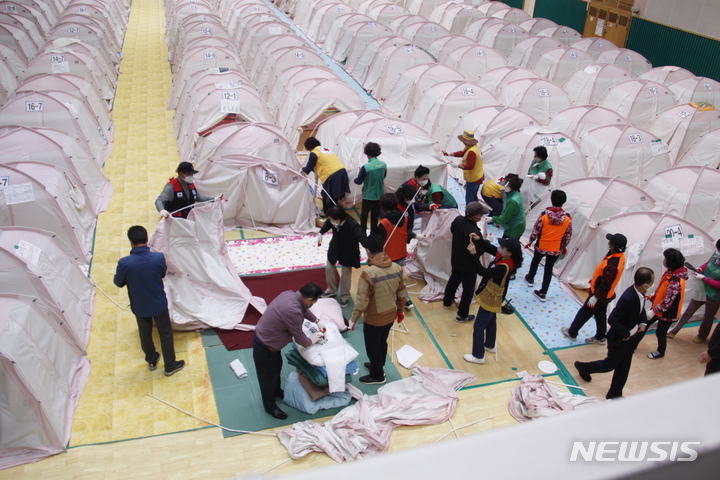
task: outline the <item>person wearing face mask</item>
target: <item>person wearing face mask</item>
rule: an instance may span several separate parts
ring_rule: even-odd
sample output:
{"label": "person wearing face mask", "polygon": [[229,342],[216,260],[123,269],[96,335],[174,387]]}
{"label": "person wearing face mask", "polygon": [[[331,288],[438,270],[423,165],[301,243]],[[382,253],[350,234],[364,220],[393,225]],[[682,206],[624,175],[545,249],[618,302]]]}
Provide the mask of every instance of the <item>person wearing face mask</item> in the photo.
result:
{"label": "person wearing face mask", "polygon": [[474,132],[466,129],[462,134],[457,137],[465,146],[463,150],[450,153],[443,151],[443,155],[463,158],[458,167],[463,170],[463,175],[466,182],[466,194],[465,198],[466,204],[477,201],[477,197],[478,191],[485,178],[484,171],[484,165],[477,145],[478,141],[475,137]]}
{"label": "person wearing face mask", "polygon": [[413,232],[415,215],[415,198],[418,193],[418,189],[409,184],[405,184],[396,190],[395,194],[398,200],[398,208],[407,219],[407,238],[408,242],[417,237],[419,241],[420,237]]}
{"label": "person wearing face mask", "polygon": [[162,191],[156,199],[155,204],[156,208],[162,217],[166,217],[171,216],[179,218],[187,218],[191,208],[186,208],[198,202],[213,201],[214,197],[199,194],[194,184],[194,175],[198,173],[190,162],[181,162],[177,169],[178,176],[171,178]]}
{"label": "person wearing face mask", "polygon": [[533,148],[534,156],[531,165],[528,171],[527,177],[529,181],[525,183],[525,187],[523,191],[526,209],[532,208],[546,194],[553,175],[552,165],[548,159],[547,149],[541,146]]}
{"label": "person wearing face mask", "polygon": [[702,322],[698,330],[697,336],[693,340],[694,343],[703,343],[708,337],[711,331],[713,322],[716,315],[720,309],[720,239],[715,242],[716,250],[705,264],[697,268],[697,272],[693,273],[694,277],[702,283],[702,293],[704,298],[698,299],[692,298],[685,312],[680,319],[677,324],[667,335],[668,338],[674,338],[700,307],[705,304],[705,309]]}
{"label": "person wearing face mask", "polygon": [[381,153],[381,148],[377,143],[369,142],[364,146],[364,153],[368,158],[368,162],[360,168],[357,178],[354,179],[354,183],[358,185],[363,185],[362,192],[362,203],[360,224],[362,228],[368,228],[367,224],[368,216],[370,216],[370,229],[373,230],[377,225],[379,220],[380,208],[379,201],[380,197],[385,191],[384,179],[387,173],[387,168],[386,164],[377,158]]}
{"label": "person wearing face mask", "polygon": [[474,264],[477,274],[481,275],[483,279],[477,292],[476,301],[479,305],[473,329],[472,353],[465,354],[463,358],[466,362],[478,364],[485,364],[485,352],[496,353],[497,313],[501,312],[502,305],[507,293],[511,273],[521,267],[523,258],[521,244],[517,238],[503,238],[498,241],[500,246],[495,258],[487,268],[482,265],[474,243],[472,240],[467,247],[468,252],[475,258]]}
{"label": "person wearing face mask", "polygon": [[327,290],[321,295],[325,298],[334,298],[337,294],[338,288],[336,264],[338,263],[342,266],[340,292],[340,307],[348,306],[351,296],[350,291],[353,268],[360,268],[360,244],[365,242],[367,237],[364,229],[339,205],[334,205],[326,211],[327,220],[320,229],[317,238],[318,247],[322,244],[322,235],[332,229],[333,235],[327,252],[326,274]]}
{"label": "person wearing face mask", "polygon": [[591,374],[614,371],[610,387],[605,398],[610,399],[622,397],[623,389],[626,383],[632,362],[632,356],[647,330],[648,319],[645,307],[646,300],[645,295],[654,283],[654,273],[652,269],[641,267],[634,274],[634,285],[625,290],[619,299],[617,304],[610,314],[608,321],[611,327],[608,333],[607,355],[606,359],[589,362],[582,362],[576,361],[574,365],[582,379],[589,383],[592,379]]}
{"label": "person wearing face mask", "polygon": [[604,258],[596,268],[590,283],[589,295],[577,313],[570,327],[562,327],[561,331],[564,335],[572,340],[576,340],[579,331],[587,322],[590,318],[594,317],[596,324],[596,336],[585,338],[585,342],[590,344],[595,343],[603,345],[606,343],[607,319],[607,306],[615,297],[615,288],[621,278],[625,265],[625,251],[627,244],[627,238],[619,233],[606,235],[609,250]]}
{"label": "person wearing face mask", "polygon": [[440,185],[435,184],[430,181],[429,177],[430,169],[421,165],[415,169],[414,178],[407,181],[403,185],[410,185],[419,190],[416,197],[415,210],[421,212],[434,210],[438,208],[457,208],[457,203],[452,195],[444,188]]}
{"label": "person wearing face mask", "polygon": [[[455,320],[460,323],[472,321],[476,316],[468,314],[476,284],[477,276],[475,264],[476,260],[486,252],[493,255],[497,254],[497,248],[491,243],[483,238],[482,234],[477,224],[489,210],[489,206],[476,201],[468,204],[465,211],[465,216],[458,216],[452,221],[450,229],[452,234],[451,267],[451,274],[444,292],[443,307],[448,309],[454,301],[457,289],[462,284],[463,289]],[[475,245],[477,253],[471,254],[467,247],[469,241]]]}
{"label": "person wearing face mask", "polygon": [[500,215],[491,217],[491,222],[499,224],[504,229],[503,238],[519,238],[525,232],[525,212],[523,204],[523,200],[520,189],[524,182],[515,174],[511,173],[506,176],[507,183],[504,188],[504,194],[503,209]]}
{"label": "person wearing face mask", "polygon": [[667,335],[670,325],[680,317],[685,289],[685,282],[688,278],[687,269],[684,265],[686,259],[678,249],[670,248],[663,252],[663,265],[666,269],[662,276],[657,289],[648,299],[652,302],[651,317],[648,325],[652,325],[655,321],[659,322],[655,333],[659,344],[657,350],[648,354],[648,358],[655,359],[664,357],[667,343]]}

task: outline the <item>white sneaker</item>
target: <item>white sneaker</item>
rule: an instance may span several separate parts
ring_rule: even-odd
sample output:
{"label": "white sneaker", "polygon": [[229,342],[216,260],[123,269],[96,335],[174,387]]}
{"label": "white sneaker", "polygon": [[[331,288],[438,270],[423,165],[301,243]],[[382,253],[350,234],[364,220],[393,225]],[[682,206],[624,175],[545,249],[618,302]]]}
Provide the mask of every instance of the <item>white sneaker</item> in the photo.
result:
{"label": "white sneaker", "polygon": [[480,364],[484,364],[485,362],[485,358],[477,358],[475,357],[471,354],[465,354],[464,356],[464,360],[470,363]]}
{"label": "white sneaker", "polygon": [[497,347],[489,348],[490,347],[485,347],[485,351],[491,353],[496,353],[497,351]]}

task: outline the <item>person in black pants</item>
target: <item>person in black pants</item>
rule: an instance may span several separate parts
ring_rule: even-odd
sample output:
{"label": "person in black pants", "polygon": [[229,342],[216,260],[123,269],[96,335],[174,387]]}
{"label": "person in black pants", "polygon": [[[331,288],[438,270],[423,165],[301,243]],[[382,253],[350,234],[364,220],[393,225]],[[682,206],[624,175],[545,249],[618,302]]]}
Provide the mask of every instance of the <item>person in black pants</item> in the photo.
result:
{"label": "person in black pants", "polygon": [[[469,322],[475,319],[475,315],[469,315],[469,310],[477,280],[477,274],[475,266],[477,260],[486,252],[495,255],[498,248],[483,238],[477,224],[483,215],[487,214],[490,210],[488,206],[479,202],[471,202],[466,207],[466,216],[459,216],[451,223],[452,242],[451,265],[451,274],[444,293],[443,304],[444,308],[449,308],[454,301],[456,290],[462,283],[463,291],[455,320],[459,322]],[[468,245],[471,241],[475,245],[477,253],[473,255],[468,252]]]}
{"label": "person in black pants", "polygon": [[648,314],[645,309],[645,294],[654,282],[654,273],[650,268],[641,267],[635,272],[634,285],[625,290],[609,317],[608,321],[611,327],[607,337],[608,341],[608,353],[606,359],[590,362],[575,362],[574,366],[583,380],[588,382],[592,380],[591,374],[614,371],[610,388],[606,395],[607,399],[622,397],[623,389],[627,380],[632,361],[632,356],[638,345],[644,336],[648,323]]}
{"label": "person in black pants", "polygon": [[706,364],[705,375],[720,372],[720,328],[716,327],[710,339],[707,350],[701,353],[699,357],[699,362]]}

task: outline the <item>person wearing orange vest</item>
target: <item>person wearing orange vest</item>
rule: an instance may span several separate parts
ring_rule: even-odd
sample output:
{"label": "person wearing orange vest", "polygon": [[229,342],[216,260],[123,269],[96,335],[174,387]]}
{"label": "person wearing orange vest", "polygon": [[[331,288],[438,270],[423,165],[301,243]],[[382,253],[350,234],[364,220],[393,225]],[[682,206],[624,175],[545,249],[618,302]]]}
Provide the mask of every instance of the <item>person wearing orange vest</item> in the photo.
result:
{"label": "person wearing orange vest", "polygon": [[157,211],[165,218],[171,216],[179,218],[187,218],[189,213],[192,208],[185,208],[191,206],[198,202],[204,202],[214,200],[214,197],[199,194],[194,184],[194,175],[198,173],[190,162],[181,162],[176,170],[178,176],[170,179],[156,199],[155,204]]}
{"label": "person wearing orange vest", "polygon": [[667,333],[672,323],[680,317],[684,297],[685,283],[688,278],[687,268],[684,266],[685,258],[679,250],[670,247],[663,252],[663,265],[666,269],[662,276],[655,293],[648,298],[652,303],[652,309],[648,312],[649,326],[657,320],[656,336],[658,340],[658,346],[657,350],[648,354],[648,358],[655,359],[664,357],[667,343]]}
{"label": "person wearing orange vest", "polygon": [[607,306],[615,297],[615,289],[620,279],[625,266],[625,251],[627,244],[627,238],[619,233],[605,235],[608,242],[609,251],[604,258],[596,268],[590,283],[589,295],[577,313],[570,327],[562,327],[561,332],[567,337],[575,341],[579,331],[592,316],[596,319],[596,335],[585,339],[586,343],[606,344],[607,321]]}
{"label": "person wearing orange vest", "polygon": [[314,137],[308,137],[304,143],[305,149],[311,153],[308,156],[307,164],[301,169],[307,175],[313,170],[322,184],[322,190],[321,194],[323,202],[323,210],[324,214],[331,206],[338,204],[338,201],[350,192],[348,175],[344,165],[335,154],[327,148],[323,148],[318,140]]}
{"label": "person wearing orange vest", "polygon": [[466,205],[470,203],[478,200],[477,194],[479,189],[485,178],[484,171],[484,164],[481,158],[478,146],[478,141],[475,137],[474,132],[466,129],[462,134],[457,137],[465,146],[463,150],[450,153],[443,151],[444,156],[462,157],[462,161],[458,167],[463,170],[463,175],[466,182],[466,195],[465,197]]}
{"label": "person wearing orange vest", "polygon": [[534,226],[526,248],[530,248],[535,241],[534,254],[528,273],[525,277],[528,286],[532,286],[540,262],[545,256],[545,265],[542,286],[540,290],[535,290],[534,294],[542,301],[546,301],[546,296],[552,277],[552,269],[560,255],[567,253],[567,248],[572,236],[572,222],[570,217],[562,208],[567,199],[566,193],[561,190],[554,190],[551,194],[551,207],[545,210],[539,217]]}

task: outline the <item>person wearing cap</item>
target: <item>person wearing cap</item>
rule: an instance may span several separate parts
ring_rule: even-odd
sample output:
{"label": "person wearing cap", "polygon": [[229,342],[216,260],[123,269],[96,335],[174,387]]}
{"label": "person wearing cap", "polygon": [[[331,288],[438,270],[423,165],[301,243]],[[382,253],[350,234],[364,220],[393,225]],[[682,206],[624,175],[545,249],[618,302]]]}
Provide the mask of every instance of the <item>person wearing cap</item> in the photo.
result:
{"label": "person wearing cap", "polygon": [[589,295],[577,313],[570,327],[563,327],[561,330],[564,335],[572,340],[576,339],[579,331],[591,317],[595,317],[596,327],[596,335],[585,339],[586,343],[606,344],[607,310],[608,305],[615,297],[615,289],[622,275],[625,265],[625,251],[627,244],[627,238],[619,233],[606,235],[609,250],[595,270],[590,283]]}
{"label": "person wearing cap", "polygon": [[525,277],[528,286],[532,286],[541,260],[545,258],[544,274],[541,288],[534,291],[534,295],[542,301],[546,301],[546,296],[552,277],[552,269],[560,255],[567,253],[567,246],[572,236],[572,222],[570,217],[562,208],[567,198],[566,193],[561,190],[554,190],[551,194],[551,207],[545,210],[538,218],[534,226],[526,248],[530,248],[535,241],[534,254],[528,273]]}
{"label": "person wearing cap", "polygon": [[525,185],[524,192],[525,205],[526,209],[531,208],[546,194],[553,175],[553,170],[552,165],[548,159],[548,153],[546,147],[540,146],[533,149],[534,155],[527,175],[528,181]]}
{"label": "person wearing cap", "polygon": [[364,153],[368,158],[368,162],[360,168],[357,178],[354,179],[354,183],[358,185],[363,185],[362,190],[362,202],[360,224],[363,229],[368,228],[367,224],[368,216],[370,216],[370,229],[374,230],[378,223],[380,214],[380,206],[379,201],[381,196],[385,191],[384,179],[387,173],[387,165],[377,158],[381,153],[381,148],[377,143],[369,142],[364,146]]}
{"label": "person wearing cap", "polygon": [[484,166],[478,146],[478,141],[475,137],[474,132],[466,129],[462,134],[457,137],[465,146],[463,150],[450,153],[443,151],[443,155],[448,156],[459,157],[463,158],[458,167],[463,170],[463,175],[466,182],[466,194],[465,199],[467,204],[478,200],[477,194],[480,187],[484,180]]}
{"label": "person wearing cap", "polygon": [[520,190],[523,184],[523,180],[516,174],[510,173],[506,175],[507,183],[504,188],[504,199],[502,211],[500,215],[491,217],[491,222],[499,224],[504,229],[503,238],[519,238],[524,233],[526,225],[526,220],[522,197]]}
{"label": "person wearing cap", "polygon": [[323,203],[323,214],[331,207],[338,204],[339,200],[344,197],[350,192],[349,181],[348,175],[344,165],[334,153],[330,150],[321,146],[321,143],[314,137],[308,137],[304,143],[305,149],[310,152],[308,156],[307,163],[301,170],[307,175],[314,170],[318,178],[322,184],[322,190],[321,195]]}
{"label": "person wearing cap", "polygon": [[485,364],[485,352],[496,353],[497,313],[501,312],[502,305],[507,294],[511,273],[521,267],[523,259],[521,245],[517,238],[502,238],[498,241],[500,246],[495,258],[486,269],[481,263],[474,242],[469,242],[468,252],[476,257],[474,264],[476,271],[483,279],[477,292],[476,301],[479,305],[473,329],[472,353],[463,355],[464,360],[470,363]]}
{"label": "person wearing cap", "polygon": [[[465,210],[465,216],[457,216],[451,223],[452,242],[451,259],[451,273],[444,293],[443,304],[444,308],[450,308],[455,298],[456,291],[461,284],[463,289],[455,320],[462,323],[474,320],[475,316],[468,313],[476,286],[477,276],[475,263],[484,253],[497,254],[497,248],[483,237],[477,224],[483,216],[490,210],[488,206],[476,201],[468,203]],[[469,242],[475,245],[475,253],[471,254],[467,247]]]}
{"label": "person wearing cap", "polygon": [[194,175],[198,173],[190,162],[181,162],[176,171],[179,175],[170,179],[156,199],[155,206],[162,217],[166,217],[171,216],[179,218],[187,218],[192,206],[197,202],[213,201],[215,197],[199,194],[194,184]]}

